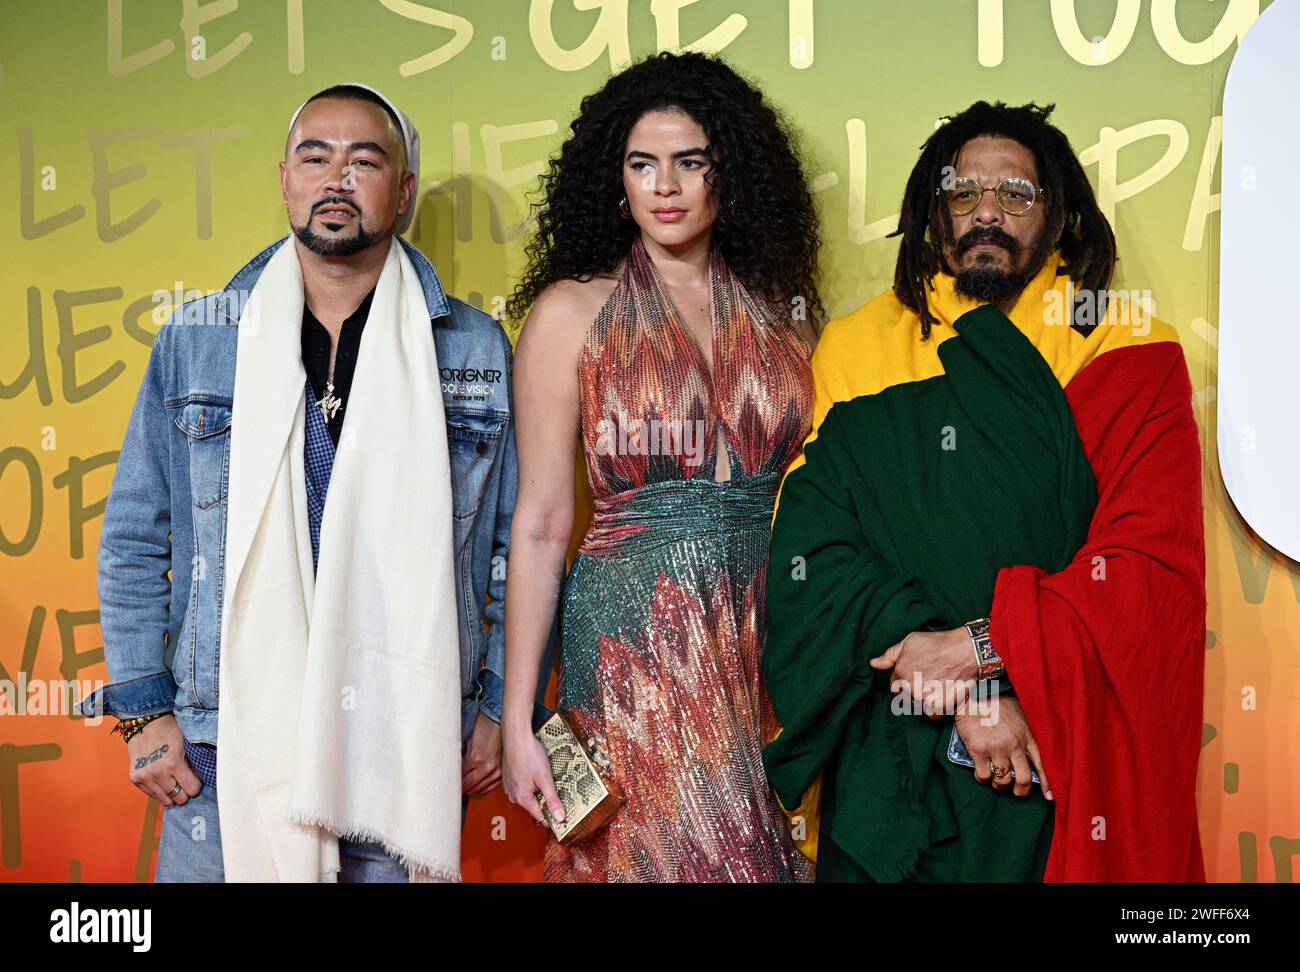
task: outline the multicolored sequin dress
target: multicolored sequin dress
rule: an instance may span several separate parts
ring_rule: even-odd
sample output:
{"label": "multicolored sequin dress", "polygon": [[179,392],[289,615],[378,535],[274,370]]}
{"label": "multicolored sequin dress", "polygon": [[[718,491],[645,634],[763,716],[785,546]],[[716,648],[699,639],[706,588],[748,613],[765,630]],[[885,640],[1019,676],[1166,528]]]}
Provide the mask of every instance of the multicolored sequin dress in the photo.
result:
{"label": "multicolored sequin dress", "polygon": [[[562,600],[559,708],[571,714],[625,794],[626,802],[607,825],[574,849],[549,839],[545,859],[546,881],[777,882],[812,880],[812,865],[792,847],[787,822],[766,780],[760,752],[778,729],[761,674],[770,521],[779,480],[810,428],[813,392],[807,344],[770,305],[750,295],[729,270],[716,247],[711,258],[713,371],[676,310],[649,256],[638,238],[618,284],[589,330],[579,365],[582,443],[596,513],[565,583]],[[719,445],[727,450],[731,479],[713,478]]]}

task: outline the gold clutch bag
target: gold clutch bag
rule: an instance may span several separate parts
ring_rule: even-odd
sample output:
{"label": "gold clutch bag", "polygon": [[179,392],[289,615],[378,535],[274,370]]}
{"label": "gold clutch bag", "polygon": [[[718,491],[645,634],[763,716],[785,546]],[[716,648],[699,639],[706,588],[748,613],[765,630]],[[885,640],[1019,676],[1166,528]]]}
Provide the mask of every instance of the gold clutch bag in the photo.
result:
{"label": "gold clutch bag", "polygon": [[556,711],[535,733],[548,756],[557,793],[564,807],[565,819],[561,822],[553,819],[542,795],[536,795],[545,819],[558,840],[568,846],[577,845],[586,839],[607,821],[624,802],[624,797],[612,780],[608,778],[563,715]]}

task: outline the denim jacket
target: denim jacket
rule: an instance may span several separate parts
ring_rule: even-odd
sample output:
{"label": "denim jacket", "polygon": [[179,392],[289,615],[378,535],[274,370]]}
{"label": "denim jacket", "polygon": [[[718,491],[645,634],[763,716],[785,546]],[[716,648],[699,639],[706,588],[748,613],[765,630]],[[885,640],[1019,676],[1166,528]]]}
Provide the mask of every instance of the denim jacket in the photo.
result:
{"label": "denim jacket", "polygon": [[[223,291],[187,302],[174,312],[155,338],[147,369],[130,418],[106,508],[98,557],[100,620],[110,681],[81,703],[82,714],[106,713],[119,719],[173,711],[187,740],[216,744],[229,459],[239,311],[280,240],[263,250],[237,273]],[[440,371],[452,482],[454,560],[461,669],[462,735],[467,739],[479,710],[499,723],[503,689],[505,567],[518,480],[511,393],[512,351],[505,332],[491,316],[445,294],[433,266],[413,245],[399,238],[420,277],[429,311]],[[538,702],[543,694],[554,651],[553,638],[539,674]]]}

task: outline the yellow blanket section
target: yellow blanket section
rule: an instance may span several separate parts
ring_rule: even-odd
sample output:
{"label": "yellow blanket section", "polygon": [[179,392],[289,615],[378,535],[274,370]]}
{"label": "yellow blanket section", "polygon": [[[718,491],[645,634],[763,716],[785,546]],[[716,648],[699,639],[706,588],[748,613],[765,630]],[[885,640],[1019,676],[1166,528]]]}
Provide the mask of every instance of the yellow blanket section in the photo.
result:
{"label": "yellow blanket section", "polygon": [[[786,808],[777,795],[777,803],[791,824],[792,841],[797,850],[810,860],[816,863],[817,855],[823,777],[819,774],[815,781],[808,787],[799,806],[793,809]],[[778,730],[774,739],[779,736],[783,730]]]}
{"label": "yellow blanket section", "polygon": [[[826,325],[812,359],[815,395],[812,429],[803,446],[815,440],[820,425],[833,404],[880,392],[895,385],[930,378],[944,373],[937,351],[939,345],[957,334],[952,323],[981,304],[958,295],[952,275],[936,275],[929,292],[929,308],[938,319],[932,326],[929,340],[922,341],[919,315],[903,306],[891,290],[881,294],[853,312]],[[1178,342],[1177,330],[1154,317],[1144,302],[1128,291],[1107,291],[1104,295],[1104,312],[1097,327],[1086,338],[1070,325],[1070,313],[1079,292],[1069,274],[1063,274],[1059,251],[1052,254],[1024,290],[1007,316],[1041,353],[1063,388],[1086,366],[1106,351],[1164,341]],[[790,820],[795,846],[814,862],[817,852],[822,780],[820,776],[805,793],[797,809],[782,808]],[[786,477],[805,462],[803,452],[787,467]],[[1095,315],[1099,295],[1088,294]]]}
{"label": "yellow blanket section", "polygon": [[[952,323],[981,304],[956,294],[954,277],[942,273],[933,279],[928,303],[937,320],[928,340],[922,342],[919,316],[899,302],[891,289],[849,314],[831,322],[825,327],[812,360],[815,394],[812,430],[805,443],[815,440],[819,426],[834,403],[877,393],[896,384],[930,378],[942,373],[937,347],[957,334]],[[1107,291],[1102,323],[1086,338],[1068,324],[1077,290],[1072,279],[1063,273],[1059,251],[1052,254],[1023,291],[1008,316],[1042,354],[1063,387],[1100,354],[1120,348],[1163,341],[1178,341],[1175,328],[1154,318],[1140,300],[1132,300],[1128,291]],[[791,463],[786,475],[804,463],[802,454]]]}

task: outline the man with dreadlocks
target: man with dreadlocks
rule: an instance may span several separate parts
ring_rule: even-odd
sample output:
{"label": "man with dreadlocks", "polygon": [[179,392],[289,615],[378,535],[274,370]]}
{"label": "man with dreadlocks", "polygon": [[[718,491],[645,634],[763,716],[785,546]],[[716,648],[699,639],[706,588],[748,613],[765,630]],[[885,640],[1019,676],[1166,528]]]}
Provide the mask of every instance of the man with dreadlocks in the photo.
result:
{"label": "man with dreadlocks", "polygon": [[949,119],[928,139],[907,184],[897,235],[902,237],[893,289],[826,328],[813,360],[816,395],[812,432],[784,479],[772,537],[765,675],[782,733],[763,753],[769,777],[822,881],[1204,881],[1194,796],[1202,711],[1205,592],[1200,449],[1186,364],[1175,331],[1109,288],[1116,262],[1115,239],[1065,135],[1047,121],[1053,107],[978,104]]}

